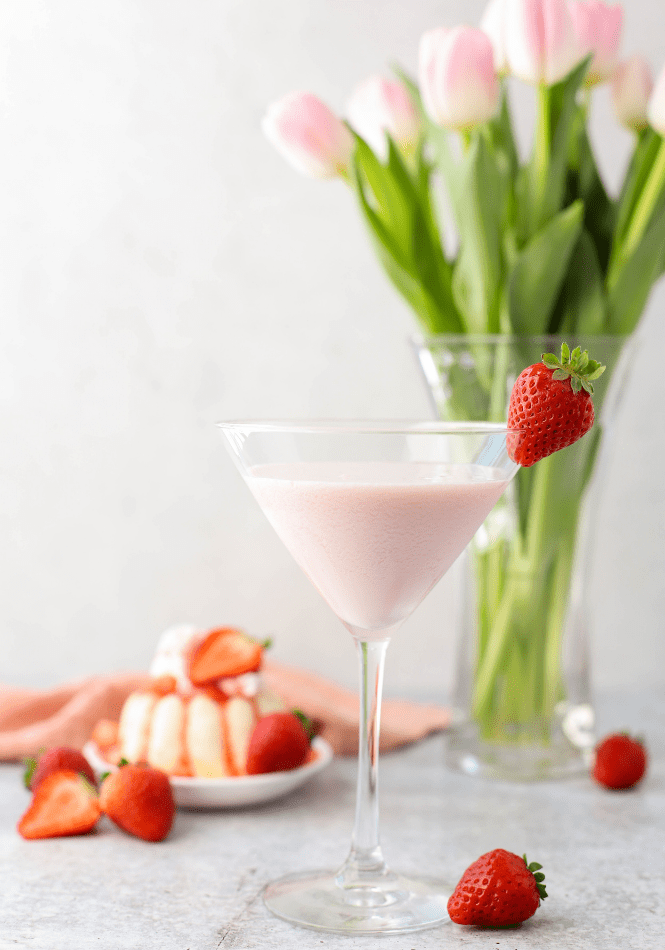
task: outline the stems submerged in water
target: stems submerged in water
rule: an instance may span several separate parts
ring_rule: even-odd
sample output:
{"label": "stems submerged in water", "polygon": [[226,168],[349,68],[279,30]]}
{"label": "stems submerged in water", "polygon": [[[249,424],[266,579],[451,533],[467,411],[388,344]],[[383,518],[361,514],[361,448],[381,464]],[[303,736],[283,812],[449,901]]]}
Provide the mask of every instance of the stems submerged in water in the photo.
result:
{"label": "stems submerged in water", "polygon": [[[548,744],[564,704],[589,703],[587,669],[569,669],[564,663],[564,634],[568,621],[576,551],[586,489],[593,473],[602,429],[599,421],[604,392],[595,394],[596,424],[579,442],[536,463],[533,467],[521,470],[470,546],[468,556],[475,584],[470,633],[473,639],[462,684],[469,683],[468,690],[458,697],[461,710],[471,717],[482,740],[495,745]],[[422,345],[439,373],[440,388],[433,391],[438,413],[444,419],[488,418],[497,421],[504,418],[510,386],[523,367],[539,360],[543,351],[556,346],[555,338],[455,337],[449,336],[429,340]],[[588,346],[609,365],[608,380],[623,348],[624,339],[588,339]],[[582,665],[586,664],[586,649],[577,650]]]}

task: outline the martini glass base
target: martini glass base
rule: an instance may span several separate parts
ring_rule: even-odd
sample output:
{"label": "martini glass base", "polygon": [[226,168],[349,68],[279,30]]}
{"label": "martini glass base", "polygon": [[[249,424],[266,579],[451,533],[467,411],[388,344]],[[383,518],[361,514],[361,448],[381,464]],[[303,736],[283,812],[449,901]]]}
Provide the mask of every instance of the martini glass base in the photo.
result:
{"label": "martini glass base", "polygon": [[324,870],[286,876],[268,885],[263,892],[264,903],[273,914],[291,923],[315,930],[336,933],[365,934],[400,934],[434,927],[449,921],[447,902],[453,888],[439,881],[426,878],[409,878],[390,872],[383,880],[350,887],[341,886],[339,872]]}

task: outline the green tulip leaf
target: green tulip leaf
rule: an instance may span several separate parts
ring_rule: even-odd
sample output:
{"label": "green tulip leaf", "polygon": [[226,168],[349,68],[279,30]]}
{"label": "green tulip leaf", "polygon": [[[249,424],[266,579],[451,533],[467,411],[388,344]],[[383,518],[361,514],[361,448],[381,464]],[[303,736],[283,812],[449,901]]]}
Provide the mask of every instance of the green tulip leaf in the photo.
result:
{"label": "green tulip leaf", "polygon": [[513,332],[520,334],[539,334],[547,332],[552,312],[562,287],[572,253],[581,234],[584,206],[578,201],[560,213],[546,225],[528,242],[520,253],[509,277],[508,292],[509,313]]}
{"label": "green tulip leaf", "polygon": [[588,231],[583,228],[571,257],[570,262],[555,309],[547,331],[554,334],[589,335],[601,334],[607,331],[607,310],[604,289],[604,278],[599,262],[595,243]]}
{"label": "green tulip leaf", "polygon": [[[365,167],[357,159],[357,151],[352,179],[361,208],[379,259],[389,278],[417,315],[425,331],[431,333],[458,332],[462,329],[459,317],[453,304],[451,290],[445,287],[445,282],[433,281],[436,290],[433,294],[427,281],[423,279],[426,266],[423,262],[422,245],[427,246],[424,224],[420,229],[416,239],[410,221],[406,231],[395,234],[393,228],[395,219],[380,212],[386,208],[377,205],[376,192],[371,188],[372,202],[366,193],[367,179],[363,174]],[[414,251],[419,263],[414,263]]]}
{"label": "green tulip leaf", "polygon": [[454,156],[450,144],[450,136],[447,130],[435,124],[425,111],[419,89],[415,81],[398,65],[393,65],[393,70],[404,86],[419,117],[426,134],[426,138],[431,149],[435,165],[443,177],[456,221],[459,221],[458,197],[461,185],[459,165]]}
{"label": "green tulip leaf", "polygon": [[495,154],[502,153],[508,165],[508,173],[512,179],[515,175],[519,166],[519,157],[513,129],[506,86],[504,81],[502,88],[500,108],[496,116],[487,123],[486,129],[492,150]]}
{"label": "green tulip leaf", "polygon": [[409,170],[398,147],[389,139],[389,167],[405,193],[409,193],[412,211],[412,241],[411,252],[415,268],[425,288],[438,303],[440,310],[445,312],[445,318],[438,332],[449,331],[452,326],[458,331],[462,331],[462,321],[454,300],[452,289],[452,267],[446,257],[440,231],[432,203],[430,183],[431,167],[422,150],[417,154],[415,173]]}
{"label": "green tulip leaf", "polygon": [[505,161],[498,161],[482,134],[477,133],[465,157],[462,184],[459,196],[459,215],[460,249],[453,275],[453,291],[456,303],[465,321],[467,331],[476,333],[497,332],[499,327],[500,287],[502,275],[502,236],[506,223],[508,172]]}
{"label": "green tulip leaf", "polygon": [[584,227],[593,240],[597,260],[604,274],[608,264],[612,244],[616,218],[616,203],[609,196],[599,172],[593,150],[588,137],[585,121],[586,113],[579,107],[576,119],[577,130],[575,136],[574,153],[571,157],[568,175],[567,204],[577,199],[582,200],[585,206]]}
{"label": "green tulip leaf", "polygon": [[662,272],[665,258],[665,244],[663,238],[665,231],[665,205],[661,205],[649,228],[631,256],[614,270],[612,285],[608,289],[608,305],[610,328],[613,333],[629,333],[633,331],[645,306],[653,285]]}
{"label": "green tulip leaf", "polygon": [[619,249],[627,232],[629,223],[640,195],[648,178],[652,168],[662,140],[660,135],[650,128],[648,128],[640,134],[627,170],[617,203],[617,217],[614,236],[613,259],[617,257]]}
{"label": "green tulip leaf", "polygon": [[531,235],[557,214],[564,205],[569,156],[577,112],[577,96],[585,78],[591,58],[590,55],[579,64],[560,82],[549,87],[542,87],[540,106],[544,111],[540,136],[543,136],[549,151],[544,169],[540,168],[535,151],[529,169],[532,197],[526,208],[530,218],[527,234]]}
{"label": "green tulip leaf", "polygon": [[405,201],[409,209],[410,247],[410,255],[414,269],[424,286],[435,299],[439,300],[441,305],[450,308],[454,307],[451,287],[452,270],[444,255],[442,241],[431,204],[428,184],[429,172],[421,153],[415,176],[407,169],[398,147],[392,139],[388,137],[389,154],[388,159],[388,170],[400,191],[405,197]]}
{"label": "green tulip leaf", "polygon": [[410,222],[413,210],[410,206],[410,197],[395,178],[392,170],[383,164],[364,140],[356,134],[356,148],[354,159],[357,180],[364,179],[371,196],[371,202],[377,215],[392,236],[394,242],[401,247],[405,258],[409,256],[411,227]]}

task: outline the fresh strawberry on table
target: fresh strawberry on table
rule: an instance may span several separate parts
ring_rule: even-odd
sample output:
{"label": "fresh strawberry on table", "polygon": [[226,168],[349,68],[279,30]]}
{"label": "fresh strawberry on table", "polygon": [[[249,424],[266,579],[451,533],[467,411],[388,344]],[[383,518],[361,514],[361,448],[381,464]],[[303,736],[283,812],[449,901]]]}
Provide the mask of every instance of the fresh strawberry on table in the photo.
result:
{"label": "fresh strawberry on table", "polygon": [[258,774],[290,770],[298,767],[304,763],[310,753],[310,734],[306,724],[300,716],[291,712],[277,712],[260,718],[251,734],[247,755],[246,770],[248,774]]}
{"label": "fresh strawberry on table", "polygon": [[81,774],[94,786],[96,782],[94,771],[85,757],[79,749],[63,746],[49,748],[40,757],[27,760],[25,764],[24,783],[33,793],[40,783],[50,774],[57,771],[70,770]]}
{"label": "fresh strawberry on table", "polygon": [[188,674],[191,681],[195,686],[204,686],[221,678],[239,676],[246,673],[259,671],[261,665],[263,652],[266,645],[250,637],[242,631],[232,628],[220,628],[211,631],[193,646],[188,659]]}
{"label": "fresh strawberry on table", "polygon": [[168,776],[164,773],[148,766],[124,764],[115,771],[110,773],[104,778],[100,790],[100,809],[120,828],[130,834],[148,841],[156,842],[164,839],[170,831],[173,824],[175,812],[175,804]]}
{"label": "fresh strawberry on table", "polygon": [[577,347],[571,353],[567,343],[562,343],[560,358],[548,353],[543,354],[542,361],[526,368],[518,377],[511,392],[508,415],[508,427],[521,430],[519,437],[509,435],[508,450],[512,460],[526,468],[545,457],[576,442],[592,427],[594,421],[593,382],[606,368],[590,358],[587,351]]}
{"label": "fresh strawberry on table", "polygon": [[30,805],[18,823],[17,830],[25,839],[38,839],[85,834],[94,827],[100,816],[100,806],[96,790],[82,775],[72,769],[63,769],[49,774],[42,779],[34,792]]}
{"label": "fresh strawberry on table", "polygon": [[641,780],[645,773],[648,759],[646,750],[641,739],[633,737],[626,733],[615,733],[607,736],[598,744],[595,750],[595,758],[592,770],[592,776],[600,784],[607,788],[616,790],[632,788]]}
{"label": "fresh strawberry on table", "polygon": [[447,908],[452,921],[459,924],[486,927],[514,927],[534,915],[542,899],[547,897],[541,865],[536,862],[527,864],[526,854],[522,857],[502,849],[496,849],[483,855],[470,865],[462,876],[448,902]]}

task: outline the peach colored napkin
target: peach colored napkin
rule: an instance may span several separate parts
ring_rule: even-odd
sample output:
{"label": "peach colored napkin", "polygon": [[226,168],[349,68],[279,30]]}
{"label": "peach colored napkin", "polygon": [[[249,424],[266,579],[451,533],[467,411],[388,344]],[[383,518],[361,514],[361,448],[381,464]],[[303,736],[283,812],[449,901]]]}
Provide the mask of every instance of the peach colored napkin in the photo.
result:
{"label": "peach colored napkin", "polygon": [[146,674],[130,673],[119,673],[107,676],[96,676],[48,690],[34,690],[16,687],[0,686],[0,761],[19,760],[55,745],[66,745],[81,749],[89,738],[96,723],[103,718],[117,720],[125,700],[131,691],[146,685],[148,678]]}
{"label": "peach colored napkin", "polygon": [[[117,720],[128,693],[147,686],[148,675],[131,672],[92,677],[49,690],[34,690],[0,685],[0,761],[19,760],[54,745],[67,745],[82,749],[99,719]],[[321,735],[328,740],[337,755],[356,754],[359,700],[355,693],[311,672],[266,661],[263,669],[267,685],[281,695],[289,707],[297,708],[321,725]],[[449,712],[443,707],[386,699],[382,706],[381,747],[386,752],[417,740],[431,733],[445,729],[449,723]]]}

